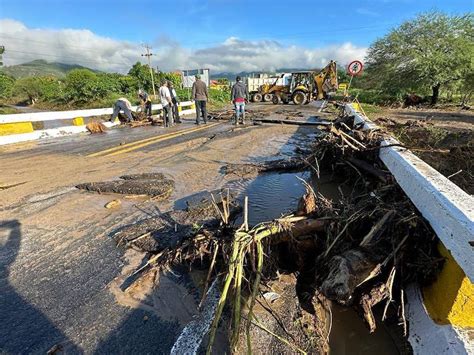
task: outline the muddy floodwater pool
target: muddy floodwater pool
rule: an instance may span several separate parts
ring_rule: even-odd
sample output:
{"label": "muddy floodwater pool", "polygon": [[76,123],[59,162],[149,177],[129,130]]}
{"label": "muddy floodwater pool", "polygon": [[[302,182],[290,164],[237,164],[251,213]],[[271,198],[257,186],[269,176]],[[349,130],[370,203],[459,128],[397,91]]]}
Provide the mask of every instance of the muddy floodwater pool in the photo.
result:
{"label": "muddy floodwater pool", "polygon": [[271,173],[258,175],[255,179],[248,179],[231,181],[224,187],[228,188],[241,199],[247,195],[249,199],[249,225],[255,225],[261,222],[275,219],[280,217],[284,214],[293,211],[297,208],[299,199],[305,192],[305,187],[300,179],[305,179],[309,178],[310,174],[306,172],[301,173]]}
{"label": "muddy floodwater pool", "polygon": [[[255,178],[231,181],[224,186],[238,196],[239,200],[243,200],[244,196],[249,196],[249,224],[253,225],[280,217],[285,214],[296,210],[300,198],[306,190],[302,180],[311,181],[314,189],[330,199],[334,200],[340,198],[340,193],[337,183],[332,180],[331,174],[324,174],[318,179],[311,176],[310,171],[294,173],[268,173],[259,175]],[[374,334],[370,334],[363,320],[354,309],[332,304],[332,329],[330,337],[330,353],[339,355],[350,354],[366,354],[370,353],[399,354],[400,350],[396,347],[396,342],[386,328],[381,323]],[[237,224],[241,223],[242,219],[236,221]]]}

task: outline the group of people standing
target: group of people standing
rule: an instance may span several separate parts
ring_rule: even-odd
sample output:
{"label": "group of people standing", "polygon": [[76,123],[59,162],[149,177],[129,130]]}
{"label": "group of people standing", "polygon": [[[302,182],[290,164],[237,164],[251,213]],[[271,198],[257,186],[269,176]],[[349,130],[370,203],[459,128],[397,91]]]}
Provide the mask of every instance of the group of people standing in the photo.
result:
{"label": "group of people standing", "polygon": [[159,94],[161,102],[162,108],[164,127],[170,127],[177,123],[181,123],[179,115],[179,102],[178,97],[171,81],[163,80],[159,89]]}
{"label": "group of people standing", "polygon": [[[175,89],[171,81],[163,80],[159,89],[159,94],[162,107],[163,122],[165,127],[170,127],[177,123],[181,123],[179,112],[179,100]],[[192,87],[192,98],[194,101],[196,109],[196,120],[195,124],[199,125],[201,120],[207,125],[207,102],[209,98],[208,89],[206,83],[202,81],[200,75],[195,75],[195,80]],[[249,98],[248,90],[241,77],[237,75],[236,81],[231,90],[231,101],[234,105],[235,111],[234,124],[243,124],[245,120],[245,105]],[[125,98],[120,98],[115,102],[111,120],[115,119],[120,111],[124,112],[127,118],[127,122],[133,121],[131,102]],[[144,107],[144,111],[149,119],[152,115],[152,104],[150,96],[141,88],[138,92],[139,99]]]}

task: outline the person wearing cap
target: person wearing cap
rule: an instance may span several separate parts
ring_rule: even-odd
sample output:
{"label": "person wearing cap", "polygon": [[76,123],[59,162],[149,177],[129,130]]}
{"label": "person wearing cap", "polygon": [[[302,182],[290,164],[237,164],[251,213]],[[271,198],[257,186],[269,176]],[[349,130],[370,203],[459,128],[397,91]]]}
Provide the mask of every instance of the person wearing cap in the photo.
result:
{"label": "person wearing cap", "polygon": [[201,79],[200,75],[198,73],[195,77],[195,81],[192,87],[192,97],[195,102],[196,108],[196,124],[200,125],[200,115],[201,115],[204,123],[207,124],[207,110],[206,106],[208,99],[208,90],[206,85]]}
{"label": "person wearing cap", "polygon": [[[234,105],[235,109],[235,123],[236,125],[240,123],[243,124],[245,120],[245,102],[248,101],[249,94],[246,85],[242,82],[242,78],[238,75],[236,78],[236,83],[232,86],[231,95],[231,100]],[[241,120],[238,119],[241,117]]]}
{"label": "person wearing cap", "polygon": [[120,111],[123,111],[127,118],[127,122],[129,122],[133,121],[132,111],[131,110],[132,108],[131,104],[128,99],[124,98],[119,98],[115,103],[113,107],[113,112],[111,116],[110,121],[112,122],[117,118]]}
{"label": "person wearing cap", "polygon": [[163,80],[161,83],[161,87],[159,89],[159,93],[162,107],[163,117],[164,126],[169,127],[173,125],[173,118],[171,114],[171,106],[172,102],[171,95],[169,89],[167,85],[167,80]]}
{"label": "person wearing cap", "polygon": [[145,110],[144,111],[148,118],[150,118],[152,115],[152,105],[150,95],[149,97],[148,93],[141,89],[139,89],[138,94],[140,100],[144,106]]}

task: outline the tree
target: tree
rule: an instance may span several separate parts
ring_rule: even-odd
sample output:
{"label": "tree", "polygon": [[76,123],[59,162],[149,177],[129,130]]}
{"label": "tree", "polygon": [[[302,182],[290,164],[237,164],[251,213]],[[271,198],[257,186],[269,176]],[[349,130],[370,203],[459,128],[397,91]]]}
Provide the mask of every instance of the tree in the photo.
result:
{"label": "tree", "polygon": [[27,77],[16,80],[12,90],[12,94],[20,99],[27,99],[32,105],[39,101],[52,101],[61,97],[62,95],[62,83],[56,76],[39,76],[37,77]]}
{"label": "tree", "polygon": [[182,77],[180,73],[168,72],[159,72],[156,77],[157,79],[157,84],[160,85],[163,80],[171,81],[175,89],[176,88],[181,88],[182,84]]}
{"label": "tree", "polygon": [[431,104],[436,104],[439,96],[440,90],[444,86],[452,82],[461,81],[466,74],[473,71],[472,55],[474,51],[474,16],[470,14],[459,16],[450,16],[436,12],[432,12],[419,15],[416,19],[404,23],[370,46],[366,59],[368,72],[372,86],[393,94],[405,91],[421,91],[425,93],[432,91]]}
{"label": "tree", "polygon": [[[136,62],[129,71],[128,75],[136,79],[140,87],[141,88],[149,92],[153,92],[151,77],[150,72],[150,68],[148,65],[144,65],[139,62]],[[152,69],[155,79],[157,78],[156,73],[154,69]],[[156,85],[156,79],[155,82]]]}
{"label": "tree", "polygon": [[66,82],[65,95],[66,100],[70,102],[88,102],[100,99],[107,95],[110,89],[110,82],[106,81],[104,76],[99,76],[95,73],[87,69],[74,69],[67,74],[65,81]]}
{"label": "tree", "polygon": [[0,71],[0,98],[4,99],[9,98],[11,98],[13,86],[14,88],[15,79],[2,71]]}

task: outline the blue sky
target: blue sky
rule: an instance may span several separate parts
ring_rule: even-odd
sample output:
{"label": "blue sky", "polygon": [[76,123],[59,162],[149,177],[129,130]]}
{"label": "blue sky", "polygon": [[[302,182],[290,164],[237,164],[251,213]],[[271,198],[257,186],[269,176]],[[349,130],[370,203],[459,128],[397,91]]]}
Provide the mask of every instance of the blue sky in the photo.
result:
{"label": "blue sky", "polygon": [[[46,44],[41,45],[41,41],[56,40],[68,30],[88,30],[98,37],[138,45],[143,42],[151,43],[157,48],[165,46],[177,48],[189,57],[197,50],[219,47],[232,37],[244,41],[231,44],[245,46],[249,42],[262,44],[255,47],[272,46],[271,42],[276,41],[279,46],[313,50],[351,44],[356,56],[364,50],[377,38],[383,36],[388,30],[421,12],[439,10],[453,15],[474,11],[474,0],[368,0],[350,1],[263,1],[198,0],[156,1],[46,0],[0,0],[0,19],[11,19],[26,27],[22,32],[14,32],[4,23],[0,25],[0,41],[7,42],[15,48],[23,41],[36,41],[36,53],[46,55]],[[70,37],[71,46],[88,46],[87,42],[79,37]],[[17,61],[23,52],[25,59],[31,59],[24,49],[15,53]],[[34,36],[37,30],[47,31],[49,35],[38,38]],[[322,52],[318,51],[308,55],[312,58]],[[210,62],[209,53],[205,52],[206,60]],[[54,59],[54,54],[49,54],[50,59]],[[11,43],[16,36],[17,43]],[[163,57],[156,61],[167,59]],[[90,50],[98,51],[95,47]],[[63,46],[67,46],[62,39]]]}

